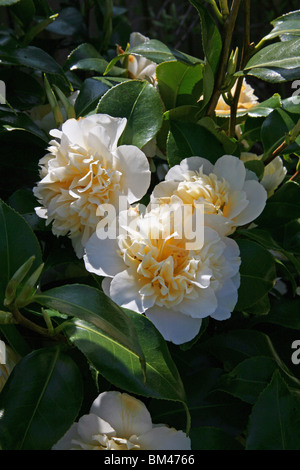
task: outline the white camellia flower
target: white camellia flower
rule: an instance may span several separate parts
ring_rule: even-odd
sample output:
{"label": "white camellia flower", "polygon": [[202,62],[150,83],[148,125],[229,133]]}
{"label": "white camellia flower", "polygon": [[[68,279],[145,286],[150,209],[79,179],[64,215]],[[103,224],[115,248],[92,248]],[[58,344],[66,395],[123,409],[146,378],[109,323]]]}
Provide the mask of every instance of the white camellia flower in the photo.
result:
{"label": "white camellia flower", "polygon": [[[269,164],[265,166],[263,177],[261,180],[261,184],[263,185],[267,192],[269,197],[271,196],[284,179],[287,173],[287,169],[283,166],[283,162],[280,156],[278,156],[273,160]],[[262,160],[263,155],[259,156],[253,153],[247,152],[241,152],[240,159],[244,162],[255,160]]]}
{"label": "white camellia flower", "polygon": [[[244,78],[237,108],[237,113],[241,115],[241,114],[245,114],[253,107],[259,103],[258,99],[254,92],[253,88],[247,83]],[[230,107],[221,95],[216,106],[215,112],[217,116],[230,116]],[[237,82],[236,82],[231,91],[233,96],[236,88]]]}
{"label": "white camellia flower", "polygon": [[204,204],[204,223],[215,230],[222,236],[227,236],[233,233],[237,226],[241,226],[249,223],[258,217],[265,207],[267,196],[266,190],[258,181],[256,175],[246,169],[243,162],[236,157],[229,155],[224,155],[213,165],[206,159],[199,157],[190,157],[183,160],[180,164],[171,168],[165,177],[165,181],[158,184],[154,189],[151,201],[159,201],[168,203],[171,196],[176,195],[186,204],[196,205],[200,203]]}
{"label": "white camellia flower", "polygon": [[41,180],[34,189],[34,194],[43,207],[36,208],[37,215],[47,219],[47,224],[53,222],[52,230],[55,235],[67,235],[71,238],[77,256],[82,258],[84,245],[96,228],[97,224],[101,218],[101,205],[110,204],[118,208],[119,196],[125,196],[130,204],[140,199],[146,192],[150,183],[150,170],[148,161],[144,153],[134,145],[125,145],[117,146],[118,141],[125,128],[127,122],[125,118],[114,118],[105,114],[96,114],[83,118],[67,120],[62,126],[62,130],[53,129],[50,134],[58,139],[50,141],[49,153],[40,160],[40,172]]}
{"label": "white camellia flower", "polygon": [[165,425],[153,425],[150,414],[143,402],[125,393],[114,391],[101,393],[93,403],[89,414],[81,417],[78,422],[74,423],[66,434],[53,446],[52,450],[191,450],[190,440],[183,431],[178,431]]}
{"label": "white camellia flower", "polygon": [[188,242],[191,238],[193,223],[189,224],[178,212],[183,206],[182,201],[174,196],[170,204],[150,205],[143,216],[135,209],[122,212],[119,217],[119,224],[122,231],[116,238],[99,239],[97,232],[88,241],[84,258],[86,270],[105,277],[102,283],[103,291],[118,305],[146,315],[153,323],[165,339],[176,344],[188,342],[198,334],[203,318],[210,316],[217,320],[224,320],[229,318],[237,301],[237,292],[240,282],[239,272],[240,260],[238,246],[234,240],[220,237],[216,231],[202,225],[203,237],[199,237],[199,246],[195,243],[192,249],[188,249]]}

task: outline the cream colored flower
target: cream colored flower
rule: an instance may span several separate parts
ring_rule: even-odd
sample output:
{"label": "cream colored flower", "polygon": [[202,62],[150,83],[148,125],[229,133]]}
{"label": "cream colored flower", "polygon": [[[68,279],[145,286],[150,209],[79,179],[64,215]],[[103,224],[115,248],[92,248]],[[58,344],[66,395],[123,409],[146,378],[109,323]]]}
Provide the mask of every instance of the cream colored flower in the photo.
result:
{"label": "cream colored flower", "polygon": [[[283,162],[280,156],[278,156],[267,165],[265,167],[263,176],[260,182],[263,185],[267,192],[269,197],[271,196],[284,179],[287,173],[287,169],[283,166]],[[255,160],[262,160],[263,155],[259,156],[253,153],[247,152],[241,152],[240,159],[244,162]]]}
{"label": "cream colored flower", "polygon": [[0,392],[1,392],[8,378],[19,359],[16,353],[8,346],[2,341],[0,341]]}
{"label": "cream colored flower", "polygon": [[[255,96],[253,88],[248,84],[244,78],[238,103],[237,110],[238,114],[246,114],[248,111],[250,109],[259,103],[257,96]],[[215,112],[217,116],[230,116],[230,107],[221,95],[216,106]],[[236,82],[231,91],[233,96],[235,91],[237,82]]]}
{"label": "cream colored flower", "polygon": [[229,155],[224,155],[213,165],[207,160],[200,157],[191,157],[183,160],[180,164],[171,168],[167,174],[164,181],[158,184],[154,189],[151,201],[169,202],[171,196],[176,195],[186,204],[204,204],[204,223],[215,230],[222,236],[227,236],[233,233],[237,226],[245,225],[257,218],[264,208],[267,198],[267,194],[264,188],[258,181],[254,173],[246,170],[243,162],[236,157]]}
{"label": "cream colored flower", "polygon": [[52,450],[190,450],[190,440],[182,431],[178,431],[165,425],[153,425],[150,414],[143,402],[125,393],[113,391],[101,393],[93,403],[89,414],[81,417],[78,422],[74,423],[67,433],[53,446]]}
{"label": "cream colored flower", "polygon": [[240,280],[239,275],[239,249],[234,240],[220,237],[215,230],[202,226],[205,235],[193,249],[188,249],[187,241],[190,237],[187,220],[179,217],[179,211],[183,204],[179,198],[172,197],[171,204],[150,205],[144,215],[134,211],[122,212],[119,217],[120,227],[126,232],[121,234],[115,239],[99,239],[96,232],[87,243],[84,259],[87,270],[105,277],[102,283],[103,290],[118,305],[146,315],[153,323],[165,339],[176,344],[182,344],[194,338],[199,332],[203,318],[210,316],[218,320],[228,319],[237,301],[237,292]]}
{"label": "cream colored flower", "polygon": [[125,145],[117,146],[118,141],[126,126],[126,119],[113,118],[105,114],[96,114],[84,118],[67,120],[62,126],[62,130],[51,130],[50,135],[58,139],[50,141],[49,153],[40,160],[40,172],[41,180],[34,189],[34,193],[42,206],[35,209],[39,216],[47,219],[47,224],[53,222],[52,231],[56,236],[69,234],[78,257],[82,257],[84,245],[96,228],[97,224],[101,218],[101,205],[106,204],[111,204],[117,208],[119,203],[119,195],[125,196],[130,204],[140,199],[146,192],[150,183],[150,172],[148,160],[142,151],[133,145]]}

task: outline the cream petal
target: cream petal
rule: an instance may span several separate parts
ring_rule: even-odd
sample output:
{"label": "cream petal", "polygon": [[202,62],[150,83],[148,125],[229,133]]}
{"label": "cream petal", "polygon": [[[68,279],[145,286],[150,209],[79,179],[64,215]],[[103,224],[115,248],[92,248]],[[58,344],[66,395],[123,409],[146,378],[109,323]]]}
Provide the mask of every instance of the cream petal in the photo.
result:
{"label": "cream petal", "polygon": [[239,276],[236,276],[234,283],[232,279],[228,279],[224,284],[222,288],[218,290],[216,294],[218,299],[218,306],[215,312],[210,316],[213,318],[220,321],[230,318],[232,311],[233,311],[238,299],[238,289],[237,287]]}
{"label": "cream petal", "polygon": [[142,435],[137,437],[133,442],[140,444],[142,450],[191,450],[191,445],[190,438],[182,431],[177,431],[176,429],[172,428],[162,425],[153,428],[153,429]]}
{"label": "cream petal", "polygon": [[166,340],[174,343],[175,344],[182,344],[191,340],[197,335],[200,330],[202,322],[202,318],[193,318],[183,314],[181,312],[161,307],[152,307],[145,312],[146,315],[155,326],[164,338]]}
{"label": "cream petal", "polygon": [[93,438],[94,435],[101,434],[107,434],[109,437],[117,435],[115,429],[106,421],[100,417],[96,414],[91,413],[83,416],[79,419],[77,430],[78,434],[83,442],[88,444],[92,444],[96,441]]}
{"label": "cream petal", "polygon": [[122,189],[125,194],[127,194],[128,200],[130,204],[139,200],[145,195],[150,184],[151,174],[149,163],[147,158],[143,152],[135,146],[129,145],[122,145],[116,149],[114,154],[117,161],[118,170],[122,172]]}
{"label": "cream petal", "polygon": [[94,233],[87,242],[85,248],[85,253],[83,257],[87,271],[94,273],[100,276],[106,276],[111,277],[124,270],[126,267],[121,257],[117,252],[118,248],[117,240],[115,239],[108,238],[101,240],[98,238],[97,233]]}
{"label": "cream petal", "polygon": [[101,393],[93,403],[90,412],[100,417],[109,423],[116,432],[116,436],[120,438],[125,438],[129,439],[131,435],[139,435],[149,431],[152,427],[152,422],[150,414],[143,402],[125,393],[122,393],[115,391]]}
{"label": "cream petal", "polygon": [[96,114],[87,117],[82,121],[84,126],[86,130],[90,129],[96,126],[101,126],[106,134],[109,141],[109,148],[112,152],[117,147],[118,141],[125,129],[127,122],[127,118],[118,118],[112,117],[106,114]]}
{"label": "cream petal", "polygon": [[182,301],[177,307],[180,312],[191,317],[195,319],[201,319],[206,317],[212,314],[216,309],[218,304],[216,296],[212,288],[208,287],[200,290],[200,287],[198,291],[198,296],[196,299],[190,300],[187,298]]}
{"label": "cream petal", "polygon": [[172,180],[179,181],[183,181],[184,179],[183,174],[188,171],[198,171],[202,166],[203,170],[203,173],[208,174],[213,171],[213,166],[208,160],[197,156],[193,156],[195,157],[190,157],[185,159],[181,161],[180,165],[175,166],[170,169],[165,178],[166,181]]}
{"label": "cream petal", "polygon": [[218,159],[214,166],[213,172],[220,178],[224,178],[230,185],[232,190],[241,190],[244,185],[246,174],[246,170],[243,162],[236,157],[231,155],[225,155]]}
{"label": "cream petal", "polygon": [[112,279],[113,278],[105,277],[102,281],[101,286],[104,293],[106,295],[109,297],[110,297],[110,286]]}
{"label": "cream petal", "polygon": [[248,206],[234,219],[238,225],[243,225],[248,223],[256,219],[262,212],[265,206],[267,198],[267,193],[264,187],[258,182],[253,180],[248,180],[250,181],[245,181],[243,190],[246,192],[247,198],[249,202]]}
{"label": "cream petal", "polygon": [[249,202],[247,199],[246,194],[244,191],[233,191],[230,193],[230,197],[228,202],[224,208],[223,211],[224,216],[229,219],[233,219],[237,216],[248,206]]}
{"label": "cream petal", "polygon": [[163,181],[157,184],[153,190],[153,192],[151,196],[151,200],[155,200],[155,198],[161,198],[165,197],[169,198],[176,191],[178,187],[178,181],[169,180],[167,181]]}
{"label": "cream petal", "polygon": [[110,296],[115,303],[122,307],[127,308],[140,313],[144,312],[142,301],[142,297],[140,296],[139,291],[141,287],[134,272],[132,274],[129,269],[121,272],[119,272],[113,279],[111,283],[110,290]]}

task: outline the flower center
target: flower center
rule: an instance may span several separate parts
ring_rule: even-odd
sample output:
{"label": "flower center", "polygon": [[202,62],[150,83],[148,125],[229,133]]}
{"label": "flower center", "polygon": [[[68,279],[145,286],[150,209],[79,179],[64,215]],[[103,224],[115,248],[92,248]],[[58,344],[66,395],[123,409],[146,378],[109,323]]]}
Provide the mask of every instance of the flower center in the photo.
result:
{"label": "flower center", "polygon": [[214,174],[205,175],[201,172],[190,172],[185,175],[186,181],[180,182],[177,189],[173,194],[176,195],[182,200],[184,204],[190,204],[194,205],[198,203],[204,204],[204,211],[208,214],[222,214],[224,208],[228,203],[229,190],[230,190],[228,183],[224,179],[220,179]]}

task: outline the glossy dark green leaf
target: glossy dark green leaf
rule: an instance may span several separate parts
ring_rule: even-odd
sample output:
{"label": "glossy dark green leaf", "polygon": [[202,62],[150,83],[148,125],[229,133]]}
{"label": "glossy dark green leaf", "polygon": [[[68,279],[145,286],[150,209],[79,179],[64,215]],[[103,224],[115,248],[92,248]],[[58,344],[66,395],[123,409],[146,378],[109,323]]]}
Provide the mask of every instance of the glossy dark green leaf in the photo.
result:
{"label": "glossy dark green leaf", "polygon": [[5,386],[0,396],[0,408],[2,412],[0,423],[0,445],[2,449],[11,450],[45,450],[50,449],[75,421],[81,406],[83,390],[81,376],[78,368],[71,358],[61,352],[59,347],[36,350],[25,357],[16,365]]}
{"label": "glossy dark green leaf", "polygon": [[[285,138],[287,133],[294,127],[297,122],[297,116],[288,113],[282,109],[277,108],[269,114],[263,123],[261,130],[261,139],[263,144],[264,150],[265,155],[269,155],[283,142]],[[285,151],[287,154],[300,149],[300,148],[296,141],[293,145],[289,146]]]}
{"label": "glossy dark green leaf", "polygon": [[132,80],[119,84],[112,88],[101,98],[97,111],[99,113],[105,113],[115,117],[122,117],[127,118],[127,125],[119,141],[119,145],[123,144],[131,144],[141,148],[154,137],[162,126],[163,116],[163,106],[159,95],[156,89],[146,81]]}
{"label": "glossy dark green leaf", "polygon": [[177,61],[173,61],[169,62],[165,62],[157,66],[156,71],[156,75],[158,83],[159,92],[167,110],[184,105],[195,105],[199,99],[202,91],[203,65],[201,64],[190,65]]}
{"label": "glossy dark green leaf", "polygon": [[197,10],[199,14],[201,23],[202,44],[205,57],[215,75],[219,61],[220,56],[222,49],[222,40],[221,35],[215,21],[210,14],[206,5],[200,0],[189,0]]}
{"label": "glossy dark green leaf", "polygon": [[276,83],[277,82],[281,82],[298,79],[300,75],[300,61],[299,57],[300,47],[300,38],[288,41],[280,42],[269,45],[260,50],[253,56],[251,58],[247,64],[243,72],[239,72],[235,75],[247,74],[255,76],[264,80]]}
{"label": "glossy dark green leaf", "polygon": [[80,92],[76,100],[75,107],[76,117],[82,117],[95,110],[101,97],[109,90],[109,86],[105,84],[100,81],[93,78],[90,78],[85,80],[80,90]]}
{"label": "glossy dark green leaf", "polygon": [[42,49],[34,46],[28,46],[24,48],[13,49],[5,48],[0,47],[0,59],[3,64],[22,66],[28,67],[36,70],[40,70],[46,73],[64,75],[63,71],[59,64],[48,54]]}
{"label": "glossy dark green leaf", "polygon": [[201,426],[203,427],[192,428],[190,434],[192,450],[242,450],[243,448],[242,444],[237,440],[227,433],[221,429],[210,426]]}
{"label": "glossy dark green leaf", "polygon": [[251,57],[244,70],[246,71],[251,70],[255,68],[272,68],[274,67],[288,69],[292,69],[296,68],[300,66],[300,60],[299,56],[300,46],[300,38],[295,40],[288,41],[272,44],[265,47],[261,50]]}
{"label": "glossy dark green leaf", "polygon": [[300,450],[300,398],[289,389],[278,371],[275,371],[271,382],[264,390],[254,406],[250,417],[247,434],[246,449],[253,450]]}
{"label": "glossy dark green leaf", "polygon": [[24,113],[17,113],[15,114],[9,111],[5,112],[0,111],[0,126],[7,131],[11,132],[15,131],[19,131],[28,133],[35,138],[35,140],[39,146],[45,147],[49,140],[45,132],[28,116]]}
{"label": "glossy dark green leaf", "polygon": [[[83,43],[71,52],[64,66],[64,70],[79,70],[96,71],[102,75],[105,71],[108,65],[108,63],[95,47],[88,43]],[[119,76],[127,74],[125,68],[116,67],[112,67],[110,71],[110,76]]]}
{"label": "glossy dark green leaf", "polygon": [[32,21],[36,12],[35,4],[33,0],[22,0],[16,4],[15,3],[12,7],[12,11],[22,25],[24,30],[28,29]]}
{"label": "glossy dark green leaf", "polygon": [[257,220],[257,224],[262,227],[276,227],[287,223],[294,219],[300,218],[300,188],[298,183],[291,181],[281,186],[275,193],[273,196],[268,199],[266,206],[263,212]]}
{"label": "glossy dark green leaf", "polygon": [[106,339],[107,342],[119,344],[124,350],[129,350],[139,358],[142,364],[144,360],[142,351],[136,336],[136,332],[133,324],[124,313],[122,309],[112,302],[102,291],[86,285],[72,284],[52,289],[38,294],[34,297],[34,301],[51,308],[93,324]]}
{"label": "glossy dark green leaf", "polygon": [[272,308],[269,315],[265,317],[257,320],[266,323],[270,323],[279,325],[283,327],[291,329],[300,330],[300,318],[299,314],[300,308],[300,299],[282,299],[272,304]]}
{"label": "glossy dark green leaf", "polygon": [[32,230],[45,230],[45,220],[38,217],[34,209],[38,204],[36,199],[33,194],[32,190],[24,189],[19,189],[10,196],[8,201],[9,205],[20,214],[22,215]]}
{"label": "glossy dark green leaf", "polygon": [[281,360],[276,352],[270,339],[267,335],[259,331],[245,329],[243,330],[233,330],[227,333],[216,335],[201,344],[201,350],[207,351],[223,364],[224,370],[231,370],[244,360],[257,356],[263,356],[273,358],[279,366],[284,369]]}
{"label": "glossy dark green leaf", "polygon": [[0,200],[0,305],[3,305],[6,286],[10,279],[20,266],[32,256],[35,256],[35,260],[30,271],[31,274],[42,262],[42,257],[40,247],[38,241],[29,226],[23,218],[3,202]]}
{"label": "glossy dark green leaf", "polygon": [[143,315],[126,310],[129,319],[134,323],[138,341],[144,354],[146,369],[146,381],[141,369],[138,356],[118,343],[110,341],[100,330],[90,323],[77,320],[68,323],[64,330],[71,342],[78,347],[98,371],[110,382],[116,386],[131,393],[163,399],[185,402],[185,394],[183,385],[177,369],[171,357],[164,339],[150,321]]}
{"label": "glossy dark green leaf", "polygon": [[275,108],[277,108],[281,107],[281,99],[279,94],[274,94],[272,97],[254,106],[248,110],[248,116],[257,118],[260,117],[265,117],[269,115]]}
{"label": "glossy dark green leaf", "polygon": [[276,277],[276,272],[273,258],[269,251],[256,243],[249,240],[237,240],[240,249],[241,263],[240,271],[241,279],[241,283],[238,292],[238,301],[236,306],[236,310],[240,311],[248,308],[254,305],[259,300],[267,294],[274,285]]}
{"label": "glossy dark green leaf", "polygon": [[139,54],[154,62],[158,64],[162,62],[174,60],[179,60],[191,64],[202,62],[200,59],[193,57],[189,55],[176,50],[169,47],[160,41],[154,39],[145,42],[133,48],[130,48],[128,52],[133,53]]}
{"label": "glossy dark green leaf", "polygon": [[275,38],[279,36],[280,38],[285,40],[294,39],[294,36],[300,36],[300,28],[299,24],[300,16],[300,10],[296,10],[298,11],[293,11],[281,16],[281,17],[277,18],[270,23],[273,25],[273,30],[262,39],[266,40],[270,40]]}
{"label": "glossy dark green leaf", "polygon": [[223,391],[240,399],[250,404],[254,404],[258,398],[260,394],[269,383],[275,370],[277,369],[277,365],[274,359],[270,357],[260,356],[256,356],[244,360],[239,364],[230,372],[221,376],[221,377],[215,386],[215,389]]}
{"label": "glossy dark green leaf", "polygon": [[0,73],[0,79],[6,83],[6,99],[13,108],[21,111],[25,110],[29,110],[34,107],[44,103],[45,95],[45,91],[37,79],[31,74],[25,73],[14,68],[7,69],[3,68]]}
{"label": "glossy dark green leaf", "polygon": [[167,154],[170,167],[178,164],[184,159],[193,156],[198,156],[209,159],[213,163],[224,154],[224,150],[218,139],[209,131],[200,125],[186,122],[175,121],[171,122],[171,126],[167,144]]}
{"label": "glossy dark green leaf", "polygon": [[260,160],[250,160],[246,162],[244,162],[246,168],[251,171],[255,173],[258,178],[260,179],[263,177],[264,171],[264,165],[262,161]]}

